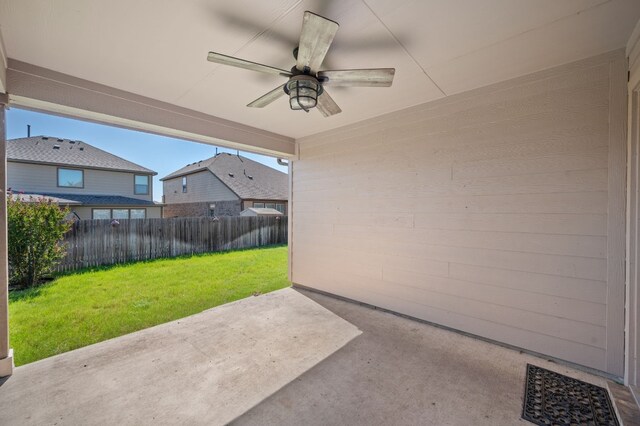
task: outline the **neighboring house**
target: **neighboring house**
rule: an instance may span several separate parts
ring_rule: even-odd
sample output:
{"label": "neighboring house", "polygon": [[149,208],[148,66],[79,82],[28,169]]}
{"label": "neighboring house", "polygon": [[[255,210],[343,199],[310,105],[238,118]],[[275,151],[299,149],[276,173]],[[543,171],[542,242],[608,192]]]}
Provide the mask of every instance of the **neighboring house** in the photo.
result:
{"label": "neighboring house", "polygon": [[162,205],[152,201],[152,177],[156,172],[99,149],[82,141],[43,136],[7,140],[7,187],[22,200],[29,200],[43,197],[62,206],[69,207],[78,219],[91,219],[162,218]]}
{"label": "neighboring house", "polygon": [[268,208],[275,209],[286,215],[288,208],[287,204],[288,194],[288,175],[272,168],[238,155],[221,153],[211,158],[190,164],[162,178],[163,186],[164,217],[215,216],[238,216],[246,208]]}

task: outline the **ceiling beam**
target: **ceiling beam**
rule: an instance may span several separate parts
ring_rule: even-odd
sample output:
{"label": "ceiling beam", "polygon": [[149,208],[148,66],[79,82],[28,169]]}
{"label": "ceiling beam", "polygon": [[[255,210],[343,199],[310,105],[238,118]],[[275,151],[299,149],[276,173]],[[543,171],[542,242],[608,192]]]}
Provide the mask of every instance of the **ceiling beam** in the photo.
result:
{"label": "ceiling beam", "polygon": [[8,66],[6,74],[9,97],[9,104],[33,110],[40,111],[172,137],[268,155],[289,158],[295,154],[295,142],[292,138],[153,99],[8,58]]}

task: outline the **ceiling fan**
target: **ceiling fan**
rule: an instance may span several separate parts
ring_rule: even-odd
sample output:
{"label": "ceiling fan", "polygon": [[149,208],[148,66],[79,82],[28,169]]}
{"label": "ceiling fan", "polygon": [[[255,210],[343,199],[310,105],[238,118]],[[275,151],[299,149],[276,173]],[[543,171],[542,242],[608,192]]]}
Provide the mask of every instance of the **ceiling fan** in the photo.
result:
{"label": "ceiling fan", "polygon": [[285,94],[289,95],[289,103],[292,110],[303,110],[307,112],[315,106],[326,118],[342,111],[323,87],[330,86],[389,87],[392,83],[395,72],[395,68],[335,70],[319,70],[327,52],[339,27],[338,23],[308,11],[304,14],[299,46],[294,49],[293,54],[297,64],[289,71],[214,52],[209,52],[207,60],[217,63],[287,77],[288,81],[248,104],[248,107],[262,108],[268,105]]}

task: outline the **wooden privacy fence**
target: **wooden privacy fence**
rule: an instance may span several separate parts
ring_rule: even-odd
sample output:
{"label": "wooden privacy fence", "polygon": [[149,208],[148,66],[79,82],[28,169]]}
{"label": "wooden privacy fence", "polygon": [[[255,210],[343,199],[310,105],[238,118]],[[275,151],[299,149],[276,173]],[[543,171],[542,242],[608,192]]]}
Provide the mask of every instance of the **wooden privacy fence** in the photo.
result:
{"label": "wooden privacy fence", "polygon": [[223,217],[214,219],[209,217],[194,217],[190,218],[142,219],[118,220],[119,224],[112,224],[111,219],[76,221],[65,237],[67,253],[57,268],[58,271],[67,271],[81,268],[176,256],[287,243],[287,217]]}

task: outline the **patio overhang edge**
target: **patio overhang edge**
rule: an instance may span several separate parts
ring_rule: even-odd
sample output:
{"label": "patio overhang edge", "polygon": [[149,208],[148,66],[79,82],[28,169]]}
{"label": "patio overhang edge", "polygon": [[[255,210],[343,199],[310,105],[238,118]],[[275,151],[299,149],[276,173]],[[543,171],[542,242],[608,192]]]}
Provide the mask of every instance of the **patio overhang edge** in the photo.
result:
{"label": "patio overhang edge", "polygon": [[57,72],[9,58],[6,75],[9,98],[9,104],[28,109],[95,122],[177,138],[290,159],[295,153],[295,142],[293,138],[256,128],[136,94]]}

